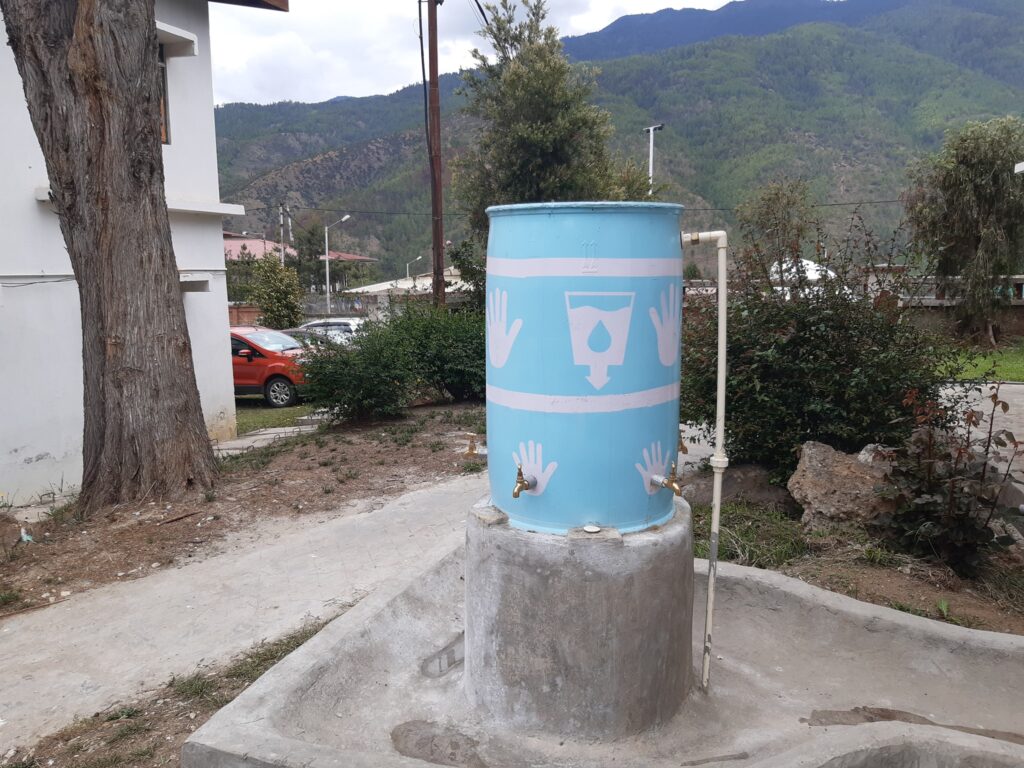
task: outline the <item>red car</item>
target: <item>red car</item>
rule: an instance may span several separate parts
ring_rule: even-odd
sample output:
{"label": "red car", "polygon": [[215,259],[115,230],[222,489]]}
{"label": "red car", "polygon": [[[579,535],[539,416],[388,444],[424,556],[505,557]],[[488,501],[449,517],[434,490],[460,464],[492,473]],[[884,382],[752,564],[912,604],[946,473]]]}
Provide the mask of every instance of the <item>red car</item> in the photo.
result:
{"label": "red car", "polygon": [[302,344],[287,334],[272,329],[256,326],[236,326],[231,328],[231,348],[235,395],[262,394],[269,406],[277,408],[293,405],[298,401],[298,388],[306,383],[297,359],[303,350]]}

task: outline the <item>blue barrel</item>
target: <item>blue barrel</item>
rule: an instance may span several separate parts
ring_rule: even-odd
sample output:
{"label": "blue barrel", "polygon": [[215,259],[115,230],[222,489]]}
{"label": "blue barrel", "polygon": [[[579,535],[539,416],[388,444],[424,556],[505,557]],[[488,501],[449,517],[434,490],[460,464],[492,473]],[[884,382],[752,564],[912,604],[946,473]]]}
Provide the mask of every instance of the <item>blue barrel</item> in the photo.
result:
{"label": "blue barrel", "polygon": [[[491,207],[487,262],[487,437],[492,504],[507,514],[513,527],[558,534],[588,524],[634,532],[665,523],[673,514],[673,491],[651,487],[651,475],[666,475],[677,457],[679,406],[682,257],[680,239],[682,205],[654,203],[550,203]],[[535,485],[513,498],[518,464]]]}

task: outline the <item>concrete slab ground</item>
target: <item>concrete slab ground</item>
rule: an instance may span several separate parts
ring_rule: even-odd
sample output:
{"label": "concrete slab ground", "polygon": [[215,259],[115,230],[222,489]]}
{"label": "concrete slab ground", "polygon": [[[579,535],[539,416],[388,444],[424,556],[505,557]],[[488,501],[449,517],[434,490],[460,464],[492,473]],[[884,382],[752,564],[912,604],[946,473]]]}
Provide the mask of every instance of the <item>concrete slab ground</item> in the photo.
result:
{"label": "concrete slab ground", "polygon": [[[279,766],[409,767],[430,764],[471,768],[713,766],[740,768],[1005,768],[1024,765],[1024,638],[956,627],[861,602],[771,572],[720,564],[711,693],[693,692],[678,716],[660,729],[610,744],[576,741],[573,732],[552,736],[511,732],[481,721],[469,705],[462,686],[463,550],[442,557],[413,579],[376,592],[270,671],[193,735],[182,750],[184,768],[229,768]],[[697,648],[702,628],[704,562],[698,569],[693,642]]]}
{"label": "concrete slab ground", "polygon": [[466,513],[486,490],[486,478],[476,474],[416,490],[391,501],[365,500],[333,519],[267,522],[258,533],[243,534],[226,543],[227,552],[185,567],[168,569],[135,581],[102,587],[41,610],[0,620],[0,655],[6,672],[0,677],[0,755],[12,746],[26,746],[43,735],[165,683],[173,675],[190,674],[200,665],[221,662],[263,640],[276,638],[299,627],[307,616],[333,616],[341,606],[371,593],[390,579],[407,579],[463,543]]}
{"label": "concrete slab ground", "polygon": [[214,442],[214,449],[216,454],[221,457],[235,455],[257,448],[264,447],[280,440],[316,431],[319,427],[317,423],[306,423],[288,427],[276,427],[257,430],[232,440],[218,442]]}

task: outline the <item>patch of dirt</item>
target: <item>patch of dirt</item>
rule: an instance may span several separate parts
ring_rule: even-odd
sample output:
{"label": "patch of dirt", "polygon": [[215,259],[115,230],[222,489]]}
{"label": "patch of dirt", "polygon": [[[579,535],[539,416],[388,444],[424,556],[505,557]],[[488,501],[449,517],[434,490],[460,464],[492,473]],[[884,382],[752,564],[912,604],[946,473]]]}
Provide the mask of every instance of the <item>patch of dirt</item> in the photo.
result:
{"label": "patch of dirt", "polygon": [[358,426],[337,427],[293,438],[222,461],[221,478],[214,493],[198,493],[173,502],[156,501],[113,507],[85,521],[75,519],[73,506],[55,508],[45,522],[24,526],[34,543],[20,542],[22,524],[0,514],[0,617],[45,606],[106,583],[143,577],[155,571],[201,559],[224,548],[229,534],[249,532],[266,519],[291,519],[304,524],[326,514],[347,515],[361,511],[352,501],[397,496],[420,484],[486,468],[486,457],[464,457],[469,441],[467,432],[482,433],[486,429],[483,405],[465,405],[416,407],[402,420]]}
{"label": "patch of dirt", "polygon": [[[851,557],[850,550],[831,552],[820,552],[782,567],[780,571],[814,585],[864,601],[897,609],[916,615],[977,629],[1024,635],[1024,612],[1015,609],[1008,599],[1000,599],[985,578],[975,581],[965,580],[943,567],[905,556],[890,556],[897,562],[878,564],[863,561],[863,556]],[[1008,557],[996,559],[992,568],[1000,573],[1013,573],[1024,582],[1021,564]]]}
{"label": "patch of dirt", "polygon": [[315,621],[277,641],[259,644],[224,667],[204,669],[186,677],[175,678],[132,702],[120,703],[44,738],[29,750],[12,750],[0,756],[0,766],[12,768],[148,768],[152,766],[173,765],[179,763],[182,746],[191,734],[271,667],[316,634],[328,621]]}

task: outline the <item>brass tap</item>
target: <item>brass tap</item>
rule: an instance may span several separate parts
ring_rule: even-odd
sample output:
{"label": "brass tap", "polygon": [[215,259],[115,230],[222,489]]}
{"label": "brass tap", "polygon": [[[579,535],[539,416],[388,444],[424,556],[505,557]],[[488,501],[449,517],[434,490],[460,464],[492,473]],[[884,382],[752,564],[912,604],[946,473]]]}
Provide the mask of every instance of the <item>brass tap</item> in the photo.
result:
{"label": "brass tap", "polygon": [[470,458],[478,456],[478,448],[476,440],[476,433],[467,433],[469,440],[469,444],[464,456]]}
{"label": "brass tap", "polygon": [[527,491],[536,486],[536,481],[531,477],[527,477],[524,475],[522,466],[520,463],[517,467],[517,471],[516,482],[512,494],[513,498],[518,499],[523,491]]}
{"label": "brass tap", "polygon": [[677,467],[675,463],[672,463],[668,476],[655,475],[651,477],[651,485],[658,488],[663,488],[671,490],[677,496],[682,497],[682,488],[676,475]]}

